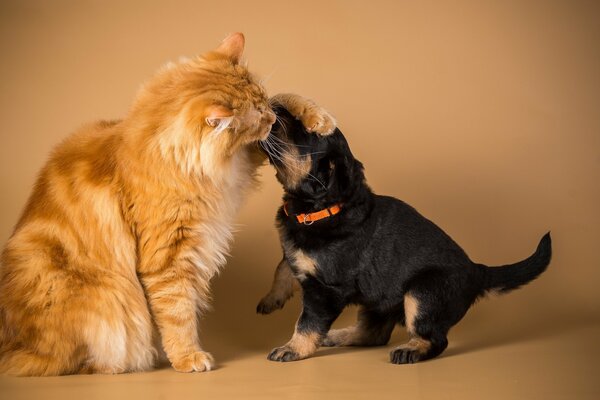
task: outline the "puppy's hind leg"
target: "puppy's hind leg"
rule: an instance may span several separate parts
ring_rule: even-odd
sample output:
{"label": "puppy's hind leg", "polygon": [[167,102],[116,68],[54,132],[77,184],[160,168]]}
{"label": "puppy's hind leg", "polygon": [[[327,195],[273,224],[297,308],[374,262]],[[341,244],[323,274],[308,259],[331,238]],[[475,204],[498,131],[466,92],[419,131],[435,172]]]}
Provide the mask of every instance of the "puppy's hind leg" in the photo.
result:
{"label": "puppy's hind leg", "polygon": [[284,305],[293,295],[295,290],[299,290],[300,286],[296,278],[295,278],[289,265],[284,257],[276,269],[274,279],[270,291],[261,300],[257,306],[257,313],[264,314],[269,314],[278,309],[282,309]]}
{"label": "puppy's hind leg", "polygon": [[396,323],[395,319],[368,309],[364,307],[360,307],[358,314],[358,319],[356,324],[347,328],[330,330],[322,343],[323,346],[378,346],[387,344]]}
{"label": "puppy's hind leg", "polygon": [[448,345],[447,334],[450,328],[458,322],[464,315],[477,296],[477,290],[470,290],[469,280],[464,273],[455,274],[437,270],[431,270],[422,274],[412,281],[404,297],[405,324],[410,337],[409,341],[393,350],[390,355],[391,362],[395,364],[413,363],[433,358],[442,353]]}
{"label": "puppy's hind leg", "polygon": [[431,307],[426,307],[424,301],[419,301],[417,297],[411,293],[407,293],[404,300],[406,325],[410,338],[408,342],[395,348],[390,354],[390,361],[395,364],[406,364],[413,363],[436,357],[444,351],[448,344],[446,336],[448,329],[444,327],[436,321],[434,316],[439,312]]}

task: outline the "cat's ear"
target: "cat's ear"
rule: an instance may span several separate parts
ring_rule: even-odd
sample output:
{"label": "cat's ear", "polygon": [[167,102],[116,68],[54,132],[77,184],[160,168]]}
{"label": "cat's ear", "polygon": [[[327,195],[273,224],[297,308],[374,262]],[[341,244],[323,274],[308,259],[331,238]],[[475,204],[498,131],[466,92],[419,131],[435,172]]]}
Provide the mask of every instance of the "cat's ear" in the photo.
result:
{"label": "cat's ear", "polygon": [[220,132],[229,127],[233,121],[234,117],[232,110],[224,106],[218,105],[213,105],[208,108],[206,113],[205,122],[208,126],[214,128],[214,132]]}
{"label": "cat's ear", "polygon": [[233,64],[238,64],[241,60],[244,49],[245,43],[245,39],[242,33],[236,32],[238,33],[233,33],[226,37],[221,44],[216,50],[218,52],[225,55],[232,60]]}

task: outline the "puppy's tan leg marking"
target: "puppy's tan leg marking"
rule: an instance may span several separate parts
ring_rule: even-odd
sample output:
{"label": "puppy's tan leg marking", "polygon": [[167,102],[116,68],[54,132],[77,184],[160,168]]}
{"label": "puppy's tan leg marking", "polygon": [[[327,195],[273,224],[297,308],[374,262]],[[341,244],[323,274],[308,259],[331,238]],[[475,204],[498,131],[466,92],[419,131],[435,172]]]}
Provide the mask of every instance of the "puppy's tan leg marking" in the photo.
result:
{"label": "puppy's tan leg marking", "polygon": [[283,93],[273,96],[270,100],[271,105],[280,105],[286,109],[296,118],[300,120],[308,131],[316,133],[320,135],[328,135],[334,132],[336,125],[336,120],[331,114],[311,100],[294,94]]}
{"label": "puppy's tan leg marking", "polygon": [[415,322],[419,315],[419,301],[414,296],[407,292],[404,297],[405,323],[408,332],[410,336],[410,340],[408,342],[397,347],[390,353],[391,362],[397,364],[416,363],[427,356],[432,347],[432,343],[430,341],[420,337],[416,332],[415,327]]}
{"label": "puppy's tan leg marking", "polygon": [[362,337],[362,332],[359,325],[354,325],[356,326],[352,326],[340,329],[333,329],[328,332],[327,337],[323,340],[322,345],[327,347],[340,346],[347,346],[360,345]]}
{"label": "puppy's tan leg marking", "polygon": [[293,259],[293,264],[297,270],[301,275],[315,275],[318,267],[316,260],[311,257],[306,253],[301,250],[297,249],[290,255]]}
{"label": "puppy's tan leg marking", "polygon": [[263,298],[259,303],[257,307],[257,312],[261,314],[269,314],[277,309],[281,309],[284,305],[293,295],[295,291],[299,290],[299,284],[296,278],[295,278],[289,265],[284,258],[278,265],[276,269],[271,289]]}
{"label": "puppy's tan leg marking", "polygon": [[387,343],[395,324],[395,320],[382,317],[361,307],[358,314],[358,319],[356,325],[341,329],[330,330],[322,343],[323,346],[374,346],[383,345]]}
{"label": "puppy's tan leg marking", "polygon": [[409,342],[395,348],[390,354],[390,361],[395,364],[409,364],[418,362],[425,359],[431,358],[432,342],[417,336],[410,338]]}
{"label": "puppy's tan leg marking", "polygon": [[409,334],[414,334],[414,322],[418,315],[418,311],[419,305],[417,299],[409,293],[405,293],[404,300],[405,322],[406,328]]}
{"label": "puppy's tan leg marking", "polygon": [[412,338],[408,342],[397,347],[393,350],[415,351],[419,353],[419,355],[424,355],[430,350],[431,346],[431,342],[417,336]]}
{"label": "puppy's tan leg marking", "polygon": [[314,353],[318,349],[321,336],[316,332],[300,332],[296,329],[290,341],[283,346],[273,349],[267,359],[274,361],[283,361],[281,362],[301,360],[308,357]]}

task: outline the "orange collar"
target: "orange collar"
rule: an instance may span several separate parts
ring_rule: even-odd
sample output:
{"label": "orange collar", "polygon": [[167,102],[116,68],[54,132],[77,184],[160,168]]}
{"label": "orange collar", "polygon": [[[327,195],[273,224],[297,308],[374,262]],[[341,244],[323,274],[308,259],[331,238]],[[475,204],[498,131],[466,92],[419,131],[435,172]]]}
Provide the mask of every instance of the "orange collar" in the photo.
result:
{"label": "orange collar", "polygon": [[[295,216],[298,222],[307,225],[312,225],[316,221],[338,214],[341,210],[342,204],[339,203],[332,206],[322,210],[316,212],[305,214],[296,214]],[[287,203],[283,203],[283,208],[286,216],[290,216],[287,209]]]}

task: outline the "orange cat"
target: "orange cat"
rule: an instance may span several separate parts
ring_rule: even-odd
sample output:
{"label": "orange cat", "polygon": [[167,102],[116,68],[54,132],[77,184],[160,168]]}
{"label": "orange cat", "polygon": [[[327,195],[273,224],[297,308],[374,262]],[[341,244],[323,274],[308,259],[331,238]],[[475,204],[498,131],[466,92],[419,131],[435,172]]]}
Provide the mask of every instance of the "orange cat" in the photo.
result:
{"label": "orange cat", "polygon": [[[198,334],[198,317],[209,301],[209,282],[224,262],[231,238],[231,222],[264,157],[257,150],[257,141],[266,138],[275,119],[264,90],[240,62],[244,45],[243,34],[232,34],[217,49],[202,56],[164,67],[141,89],[127,117],[119,121],[103,121],[85,127],[59,145],[41,172],[24,212],[2,254],[0,269],[0,372],[18,375],[52,375],[82,373],[116,373],[152,369],[163,349],[174,369],[185,372],[210,370],[214,364],[211,355],[201,349]],[[279,96],[279,102],[289,102],[292,112],[315,131],[332,130],[330,117],[312,103],[296,96]]]}

